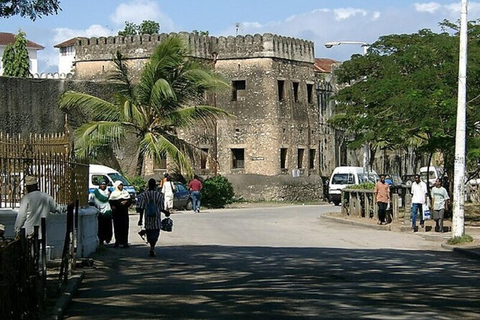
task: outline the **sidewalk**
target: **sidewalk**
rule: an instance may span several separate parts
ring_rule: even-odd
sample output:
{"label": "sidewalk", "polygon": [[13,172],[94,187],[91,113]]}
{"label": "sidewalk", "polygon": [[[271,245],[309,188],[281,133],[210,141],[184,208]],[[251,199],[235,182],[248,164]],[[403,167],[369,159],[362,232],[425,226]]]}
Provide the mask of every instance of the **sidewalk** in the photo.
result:
{"label": "sidewalk", "polygon": [[409,220],[404,224],[403,218],[386,225],[378,225],[375,219],[349,216],[345,217],[340,213],[332,213],[321,217],[341,223],[354,225],[380,230],[410,233],[414,236],[418,236],[430,241],[437,241],[443,248],[453,252],[460,253],[471,258],[476,259],[480,261],[480,227],[470,225],[466,221],[465,230],[465,234],[472,236],[474,240],[472,243],[455,245],[449,245],[445,242],[452,237],[451,230],[451,220],[444,220],[444,233],[434,232],[435,222],[432,220],[425,221],[425,227],[423,228],[418,227],[418,231],[413,233],[411,229],[410,220]]}

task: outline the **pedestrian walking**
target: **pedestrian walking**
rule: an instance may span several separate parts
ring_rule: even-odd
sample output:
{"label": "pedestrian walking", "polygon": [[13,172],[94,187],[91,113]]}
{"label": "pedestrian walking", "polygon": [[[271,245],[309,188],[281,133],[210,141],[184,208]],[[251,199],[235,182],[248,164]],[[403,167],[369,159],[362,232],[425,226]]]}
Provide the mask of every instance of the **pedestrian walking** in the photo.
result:
{"label": "pedestrian walking", "polygon": [[168,175],[162,187],[162,193],[164,197],[164,209],[170,212],[171,213],[172,212],[174,195],[175,193],[175,186],[170,175]]}
{"label": "pedestrian walking", "polygon": [[111,207],[109,201],[110,193],[107,187],[107,184],[105,180],[102,180],[98,188],[94,192],[90,194],[90,198],[89,202],[93,204],[99,211],[98,218],[98,234],[99,244],[102,245],[105,243],[109,244],[112,239],[113,234],[112,225],[112,212]]}
{"label": "pedestrian walking", "polygon": [[195,213],[200,213],[201,197],[201,191],[203,187],[203,185],[199,179],[198,175],[194,175],[194,179],[189,183],[189,189],[191,193],[193,209],[194,214]]}
{"label": "pedestrian walking", "polygon": [[378,207],[378,220],[377,224],[381,225],[386,224],[386,212],[388,204],[390,201],[390,190],[388,185],[385,180],[385,175],[380,175],[379,181],[375,184],[374,193],[375,202],[377,203]]}
{"label": "pedestrian walking", "polygon": [[420,180],[420,177],[417,173],[414,178],[414,181],[411,186],[412,202],[412,231],[415,232],[416,230],[416,221],[417,213],[421,214],[420,215],[420,227],[424,229],[423,210],[423,206],[427,203],[428,195],[426,183]]}
{"label": "pedestrian walking", "polygon": [[[145,229],[139,232],[140,236],[146,235],[147,241],[150,245],[149,257],[156,257],[155,246],[160,236],[161,222],[161,214],[164,210],[164,197],[157,189],[156,182],[153,178],[148,181],[148,189],[138,197],[138,208],[141,216],[140,220],[145,222]],[[142,219],[143,215],[145,219]]]}
{"label": "pedestrian walking", "polygon": [[31,236],[33,235],[35,226],[39,226],[39,238],[42,239],[41,218],[45,217],[47,224],[50,213],[62,213],[62,207],[57,204],[51,196],[43,192],[39,191],[37,178],[32,176],[25,176],[25,182],[27,193],[21,200],[20,207],[15,222],[14,229],[16,237],[19,236],[21,228],[25,227],[26,235]]}
{"label": "pedestrian walking", "polygon": [[433,213],[433,218],[436,224],[435,229],[436,232],[443,232],[443,223],[445,211],[446,208],[449,204],[450,199],[447,191],[442,185],[441,179],[436,179],[435,186],[431,189],[431,193]]}
{"label": "pedestrian walking", "polygon": [[121,245],[125,248],[129,247],[128,241],[129,225],[129,220],[128,211],[130,206],[132,202],[130,195],[127,191],[123,189],[123,184],[120,180],[114,181],[114,189],[110,196],[109,200],[112,210],[112,215],[114,228],[115,242],[115,249]]}

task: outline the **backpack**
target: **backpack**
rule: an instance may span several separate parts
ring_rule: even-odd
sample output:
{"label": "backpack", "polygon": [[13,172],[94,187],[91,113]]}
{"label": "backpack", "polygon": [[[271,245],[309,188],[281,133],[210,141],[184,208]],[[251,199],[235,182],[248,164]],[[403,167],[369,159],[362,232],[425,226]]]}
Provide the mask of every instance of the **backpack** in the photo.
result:
{"label": "backpack", "polygon": [[156,216],[158,212],[158,208],[154,200],[155,199],[153,199],[149,201],[146,207],[146,216],[149,217],[154,217]]}

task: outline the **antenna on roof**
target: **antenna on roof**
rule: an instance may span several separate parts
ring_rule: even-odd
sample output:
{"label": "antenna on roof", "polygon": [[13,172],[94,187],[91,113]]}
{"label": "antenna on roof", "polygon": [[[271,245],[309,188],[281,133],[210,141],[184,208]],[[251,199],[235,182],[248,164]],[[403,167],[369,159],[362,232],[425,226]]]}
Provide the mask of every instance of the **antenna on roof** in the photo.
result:
{"label": "antenna on roof", "polygon": [[240,29],[240,23],[236,23],[235,27],[236,25],[236,32],[235,30],[236,35],[239,35]]}

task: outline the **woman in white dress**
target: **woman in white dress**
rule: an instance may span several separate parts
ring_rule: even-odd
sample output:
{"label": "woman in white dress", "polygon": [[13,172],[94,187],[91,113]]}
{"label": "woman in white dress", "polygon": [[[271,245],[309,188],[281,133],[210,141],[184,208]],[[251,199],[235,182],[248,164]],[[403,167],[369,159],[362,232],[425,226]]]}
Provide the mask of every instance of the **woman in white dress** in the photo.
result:
{"label": "woman in white dress", "polygon": [[168,175],[166,178],[166,182],[163,184],[162,188],[162,192],[164,196],[164,199],[165,203],[164,208],[170,212],[172,211],[173,206],[173,202],[175,191],[175,186],[171,179],[171,176]]}

